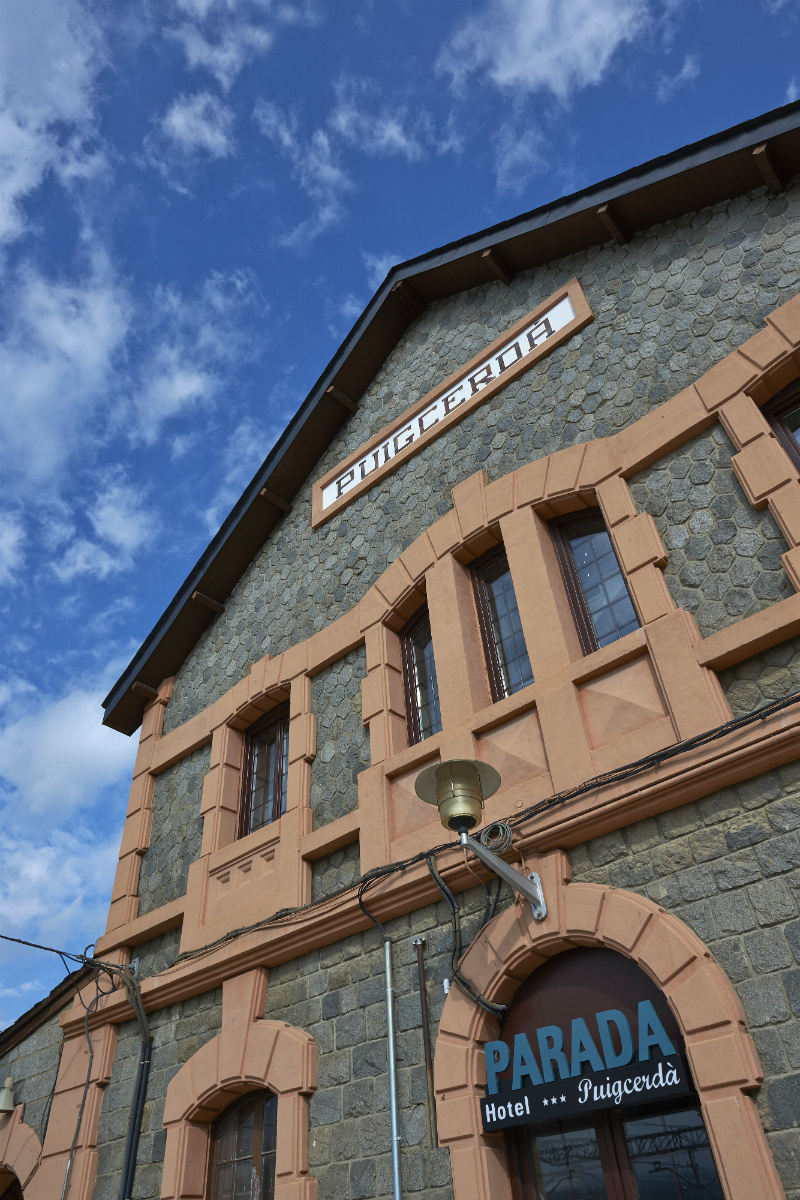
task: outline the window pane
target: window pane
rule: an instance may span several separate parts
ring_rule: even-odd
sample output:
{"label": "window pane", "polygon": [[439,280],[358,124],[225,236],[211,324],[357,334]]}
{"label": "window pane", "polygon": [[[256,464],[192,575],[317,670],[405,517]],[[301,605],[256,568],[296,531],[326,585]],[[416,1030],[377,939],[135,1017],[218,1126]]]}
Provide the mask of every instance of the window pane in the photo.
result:
{"label": "window pane", "polygon": [[218,1158],[219,1163],[228,1163],[233,1161],[235,1157],[237,1115],[234,1111],[221,1125],[219,1131]]}
{"label": "window pane", "polygon": [[537,1198],[543,1200],[607,1200],[597,1140],[593,1128],[589,1128],[529,1137],[530,1162]]}
{"label": "window pane", "polygon": [[264,1156],[263,1160],[262,1189],[262,1200],[274,1200],[275,1190],[276,1157],[274,1152]]}
{"label": "window pane", "polygon": [[264,1107],[263,1141],[262,1144],[264,1153],[266,1154],[274,1151],[276,1146],[277,1108],[277,1096],[269,1096],[265,1098]]}
{"label": "window pane", "polygon": [[248,1158],[240,1161],[236,1163],[235,1188],[235,1200],[257,1200],[253,1195],[253,1169],[252,1160]]}
{"label": "window pane", "polygon": [[499,664],[504,695],[508,696],[529,685],[534,681],[520,620],[516,598],[507,559],[504,555],[484,568],[481,575],[486,591],[492,634]]}
{"label": "window pane", "polygon": [[241,1107],[238,1111],[238,1121],[236,1154],[237,1158],[252,1156],[255,1105],[251,1103]]}
{"label": "window pane", "polygon": [[629,1156],[639,1189],[641,1200],[723,1200],[723,1193],[713,1160],[701,1114],[695,1110],[641,1118],[623,1122]]}
{"label": "window pane", "polygon": [[223,1165],[218,1166],[216,1175],[215,1188],[215,1200],[234,1200],[234,1190],[235,1168],[234,1163],[228,1163]]}
{"label": "window pane", "polygon": [[436,673],[431,635],[430,620],[426,617],[412,632],[408,640],[411,677],[409,681],[412,701],[415,705],[421,740],[442,730]]}
{"label": "window pane", "polygon": [[284,720],[276,723],[255,739],[253,751],[253,772],[250,809],[251,815],[249,831],[253,831],[269,823],[286,810],[286,786],[288,766],[288,721]]}
{"label": "window pane", "polygon": [[800,442],[800,406],[785,415],[781,418],[784,423],[796,441]]}
{"label": "window pane", "polygon": [[576,568],[599,646],[605,646],[639,628],[639,622],[631,601],[608,534],[605,529],[594,529],[578,526],[573,533],[567,535]]}

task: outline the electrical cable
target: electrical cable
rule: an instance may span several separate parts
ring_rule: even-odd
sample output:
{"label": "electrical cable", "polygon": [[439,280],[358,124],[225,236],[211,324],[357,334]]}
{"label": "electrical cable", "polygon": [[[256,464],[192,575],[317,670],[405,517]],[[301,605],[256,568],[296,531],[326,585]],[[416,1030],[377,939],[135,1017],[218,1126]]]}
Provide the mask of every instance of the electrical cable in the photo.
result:
{"label": "electrical cable", "polygon": [[507,1009],[507,1005],[497,1004],[483,995],[472,981],[462,974],[459,966],[462,956],[462,935],[460,911],[458,903],[447,885],[442,878],[435,863],[434,857],[431,853],[427,858],[428,869],[451,910],[453,929],[453,939],[451,957],[452,978],[456,981],[460,989],[482,1008],[493,1015],[502,1018]]}

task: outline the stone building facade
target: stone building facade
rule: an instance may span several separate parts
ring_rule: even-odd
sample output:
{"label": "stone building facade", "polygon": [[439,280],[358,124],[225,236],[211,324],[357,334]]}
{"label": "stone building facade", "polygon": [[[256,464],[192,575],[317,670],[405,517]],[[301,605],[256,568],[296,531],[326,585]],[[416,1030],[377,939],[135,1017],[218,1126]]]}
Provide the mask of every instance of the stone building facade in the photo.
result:
{"label": "stone building facade", "polygon": [[[217,574],[195,572],[106,702],[106,722],[128,733],[141,720],[137,759],[107,929],[95,948],[99,961],[134,965],[153,1040],[131,1195],[143,1200],[225,1196],[222,1127],[243,1097],[277,1098],[273,1196],[280,1200],[371,1200],[394,1190],[384,937],[372,917],[386,929],[394,975],[400,1194],[427,1200],[547,1200],[546,1144],[567,1155],[574,1123],[546,1124],[529,1134],[487,1133],[480,1106],[487,1084],[483,1044],[503,1039],[497,1013],[581,947],[633,962],[658,989],[679,1030],[698,1141],[707,1148],[705,1196],[800,1199],[800,458],[790,441],[800,397],[800,108],[792,106],[654,165],[389,273],[358,338],[350,339],[212,546]],[[59,1195],[84,1093],[68,1198],[106,1200],[119,1196],[142,1036],[121,988],[96,1005],[90,1065],[80,998],[0,1060],[15,1080],[17,1109],[0,1120],[0,1166],[35,1200]],[[483,807],[482,824],[506,829],[505,859],[543,882],[544,920],[461,846],[414,790],[421,770],[456,758],[491,765],[502,782]],[[634,617],[632,631],[588,645],[563,547],[577,513],[606,534]],[[533,682],[500,693],[476,575],[502,554]],[[410,632],[427,612],[440,726],[419,737]],[[451,911],[429,859],[459,908],[460,956]],[[426,1068],[426,1018],[434,1053],[432,1089]]]}

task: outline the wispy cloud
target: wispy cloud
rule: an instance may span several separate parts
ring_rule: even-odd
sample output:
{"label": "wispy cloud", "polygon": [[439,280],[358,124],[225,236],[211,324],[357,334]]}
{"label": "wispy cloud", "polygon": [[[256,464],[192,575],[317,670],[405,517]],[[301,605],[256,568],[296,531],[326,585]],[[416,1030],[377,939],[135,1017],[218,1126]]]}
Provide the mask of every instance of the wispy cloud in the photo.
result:
{"label": "wispy cloud", "polygon": [[482,11],[465,18],[443,46],[436,63],[439,70],[451,76],[455,88],[463,88],[471,74],[485,75],[498,89],[526,93],[549,91],[562,100],[584,87],[601,82],[617,49],[633,40],[644,27],[648,16],[647,0],[487,0]]}
{"label": "wispy cloud", "polygon": [[692,84],[700,76],[700,54],[694,53],[685,56],[681,69],[674,76],[669,76],[662,72],[658,72],[656,92],[658,100],[663,103],[670,101],[678,91]]}
{"label": "wispy cloud", "polygon": [[419,112],[412,119],[406,106],[391,106],[383,100],[378,85],[372,80],[344,76],[335,85],[335,105],[328,119],[329,128],[346,142],[357,147],[368,155],[385,156],[398,155],[409,161],[419,160],[423,154],[423,143],[430,138],[430,120],[425,113]]}
{"label": "wispy cloud", "polygon": [[281,431],[282,425],[279,421],[268,427],[250,418],[244,418],[229,434],[222,454],[220,482],[211,503],[202,515],[209,533],[215,532],[230,509],[265,458]]}
{"label": "wispy cloud", "polygon": [[23,549],[24,533],[21,521],[16,514],[0,512],[0,586],[12,584],[15,580],[16,574],[23,562]]}
{"label": "wispy cloud", "polygon": [[795,76],[789,82],[786,89],[783,103],[787,104],[792,103],[800,97],[800,77]]}
{"label": "wispy cloud", "polygon": [[132,567],[136,551],[151,543],[157,527],[157,520],[153,511],[147,506],[140,487],[134,487],[127,480],[121,467],[105,472],[101,485],[88,509],[87,516],[94,538],[79,537],[70,543],[62,557],[53,564],[56,575],[64,583],[85,575],[101,579]]}
{"label": "wispy cloud", "polygon": [[216,159],[230,156],[234,149],[232,133],[234,114],[219,98],[207,92],[203,92],[191,96],[181,95],[173,103],[159,124],[160,130],[165,140],[185,156],[192,156],[200,152]]}
{"label": "wispy cloud", "polygon": [[520,195],[533,177],[546,171],[549,165],[545,154],[546,140],[537,129],[520,127],[518,123],[504,122],[494,136],[494,165],[498,192]]}
{"label": "wispy cloud", "polygon": [[368,282],[374,292],[383,281],[391,268],[402,260],[403,256],[394,253],[372,254],[368,252],[362,252],[362,258],[366,269]]}

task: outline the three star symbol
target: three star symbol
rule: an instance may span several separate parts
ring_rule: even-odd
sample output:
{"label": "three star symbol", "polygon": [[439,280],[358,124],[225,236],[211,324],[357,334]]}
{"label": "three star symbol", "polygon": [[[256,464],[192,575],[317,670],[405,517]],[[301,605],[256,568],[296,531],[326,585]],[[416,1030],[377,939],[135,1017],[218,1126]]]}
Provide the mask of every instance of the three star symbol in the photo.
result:
{"label": "three star symbol", "polygon": [[[556,1105],[559,1101],[559,1097],[553,1096],[551,1099],[544,1098],[542,1102],[544,1106],[551,1105]],[[566,1102],[566,1096],[561,1094],[560,1099],[561,1104]]]}

